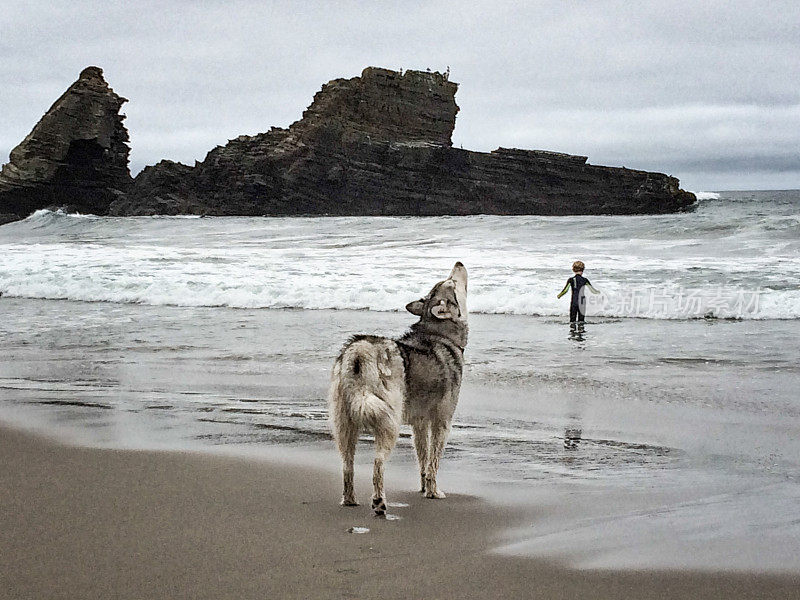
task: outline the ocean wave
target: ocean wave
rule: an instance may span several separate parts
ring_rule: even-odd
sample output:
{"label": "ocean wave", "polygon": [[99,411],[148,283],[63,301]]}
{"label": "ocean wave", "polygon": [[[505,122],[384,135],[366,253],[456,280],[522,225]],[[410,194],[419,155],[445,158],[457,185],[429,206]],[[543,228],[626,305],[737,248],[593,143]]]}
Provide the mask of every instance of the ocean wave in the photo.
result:
{"label": "ocean wave", "polygon": [[709,200],[716,200],[720,199],[720,194],[716,192],[702,191],[693,192],[697,198],[698,201]]}
{"label": "ocean wave", "polygon": [[56,231],[60,227],[69,227],[73,224],[78,224],[89,221],[99,221],[128,220],[132,221],[163,220],[193,220],[202,218],[202,215],[160,215],[140,217],[128,217],[122,218],[106,217],[88,213],[66,212],[62,209],[51,210],[47,209],[40,209],[35,211],[23,220],[11,223],[19,228],[25,228],[36,229],[44,227],[53,227]]}
{"label": "ocean wave", "polygon": [[[46,277],[6,278],[2,291],[6,297],[193,307],[222,307],[248,309],[368,310],[382,312],[402,311],[405,304],[427,291],[415,283],[398,281],[390,288],[366,285],[356,276],[335,283],[327,282],[311,273],[263,282],[218,277],[201,279],[182,276],[154,278],[140,278],[132,275],[65,278],[55,272]],[[743,290],[734,286],[687,289],[672,287],[640,288],[632,293],[615,284],[596,296],[589,294],[587,298],[588,316],[657,319],[800,319],[800,290]],[[557,290],[550,286],[503,285],[497,281],[489,286],[485,282],[472,286],[469,310],[474,313],[540,316],[566,316],[569,306],[568,298],[556,299]]]}
{"label": "ocean wave", "polygon": [[590,316],[664,319],[727,318],[756,319],[800,319],[800,246],[797,242],[798,220],[796,204],[784,195],[774,202],[724,196],[723,201],[705,204],[692,214],[627,217],[510,217],[488,216],[457,218],[258,218],[236,217],[213,219],[169,217],[111,218],[43,210],[0,229],[0,292],[16,297],[157,305],[397,311],[424,293],[460,259],[470,270],[470,309],[474,312],[563,317],[568,311],[568,299],[555,299],[575,258],[587,262],[587,276],[605,293],[599,297],[588,295]]}
{"label": "ocean wave", "polygon": [[86,214],[74,212],[66,212],[62,209],[53,210],[45,209],[40,209],[35,211],[25,219],[20,222],[30,225],[36,225],[42,223],[51,223],[56,222],[62,219],[98,219],[103,218],[93,214]]}

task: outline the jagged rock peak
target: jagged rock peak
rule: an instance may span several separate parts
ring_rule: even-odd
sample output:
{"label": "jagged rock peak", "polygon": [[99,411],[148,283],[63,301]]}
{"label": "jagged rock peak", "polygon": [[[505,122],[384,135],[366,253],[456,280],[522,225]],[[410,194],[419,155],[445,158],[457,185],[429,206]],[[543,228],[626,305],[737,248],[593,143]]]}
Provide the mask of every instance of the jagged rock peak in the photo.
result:
{"label": "jagged rock peak", "polygon": [[78,82],[87,81],[91,79],[94,79],[107,88],[108,86],[103,77],[103,72],[102,68],[95,66],[89,66],[82,70],[79,76]]}
{"label": "jagged rock peak", "polygon": [[[42,207],[34,204],[77,204],[78,208],[103,213],[111,200],[110,194],[115,190],[122,190],[130,183],[128,133],[123,123],[124,115],[119,114],[120,108],[128,100],[115,93],[105,80],[101,67],[90,66],[82,70],[78,79],[53,104],[23,141],[11,151],[9,161],[0,172],[0,191],[5,197],[0,200],[19,214]],[[86,203],[81,207],[81,190],[88,191]]]}
{"label": "jagged rock peak", "polygon": [[360,76],[349,79],[335,79],[323,85],[301,120],[289,127],[293,131],[313,130],[320,127],[339,127],[350,135],[367,137],[372,141],[404,142],[413,143],[424,142],[450,146],[458,107],[454,99],[459,84],[449,81],[447,74],[410,70],[404,72],[374,67],[366,67]]}
{"label": "jagged rock peak", "polygon": [[[53,104],[28,135],[11,153],[9,163],[3,166],[0,178],[4,183],[20,185],[44,183],[63,176],[70,180],[92,178],[98,178],[105,183],[123,182],[130,178],[128,167],[128,132],[122,122],[125,117],[118,112],[127,99],[114,92],[103,77],[103,69],[92,66],[84,69],[76,81]],[[84,155],[93,155],[95,162],[95,173],[72,173],[77,154]]]}

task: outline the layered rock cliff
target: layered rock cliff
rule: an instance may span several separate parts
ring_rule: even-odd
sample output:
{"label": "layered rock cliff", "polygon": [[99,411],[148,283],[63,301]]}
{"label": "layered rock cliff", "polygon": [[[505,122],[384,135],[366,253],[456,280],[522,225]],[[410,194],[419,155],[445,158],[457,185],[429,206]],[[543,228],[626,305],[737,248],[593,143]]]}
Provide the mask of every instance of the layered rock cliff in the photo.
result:
{"label": "layered rock cliff", "polygon": [[537,150],[498,149],[488,154],[452,148],[451,137],[458,108],[454,100],[458,86],[439,73],[366,68],[360,77],[334,80],[322,87],[301,119],[286,129],[275,128],[255,136],[242,136],[212,150],[195,168],[163,162],[137,176],[131,194],[115,202],[111,209],[114,214],[173,214],[188,212],[222,215],[242,214],[255,215],[328,214],[332,215],[609,214],[660,213],[679,211],[694,203],[694,195],[680,190],[678,180],[662,174],[585,164],[587,158]]}
{"label": "layered rock cliff", "polygon": [[11,151],[9,161],[0,172],[0,213],[9,220],[15,217],[23,218],[37,209],[49,206],[64,206],[80,212],[106,214],[112,201],[125,192],[131,182],[128,166],[128,134],[119,111],[126,99],[116,94],[104,80],[102,70],[97,67],[88,67],[81,72],[79,77],[52,106],[23,141]]}
{"label": "layered rock cliff", "polygon": [[[482,153],[453,148],[451,138],[458,109],[454,99],[458,86],[441,73],[414,71],[400,72],[370,67],[354,78],[334,80],[324,85],[300,120],[286,129],[276,128],[254,136],[241,136],[210,151],[203,162],[190,166],[165,160],[146,168],[128,186],[126,132],[117,113],[123,101],[106,86],[99,69],[89,67],[12,154],[11,164],[4,166],[0,190],[0,214],[12,204],[5,200],[10,185],[19,198],[19,189],[47,190],[51,197],[44,204],[69,204],[83,209],[89,202],[98,214],[133,215],[170,214],[247,215],[327,214],[331,215],[604,214],[666,213],[684,210],[696,200],[693,194],[680,190],[678,180],[663,174],[586,164],[586,157],[535,150],[503,149]],[[78,109],[71,99],[68,110],[53,111],[77,91],[96,88],[102,101]],[[34,206],[30,203],[13,206],[18,215]],[[82,127],[51,124],[60,121],[81,122]],[[84,122],[95,121],[94,130]]]}

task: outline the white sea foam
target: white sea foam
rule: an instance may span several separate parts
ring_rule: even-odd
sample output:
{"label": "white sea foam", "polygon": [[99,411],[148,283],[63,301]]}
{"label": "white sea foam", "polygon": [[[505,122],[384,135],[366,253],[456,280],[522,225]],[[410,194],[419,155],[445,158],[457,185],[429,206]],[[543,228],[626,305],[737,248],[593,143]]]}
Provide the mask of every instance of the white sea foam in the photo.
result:
{"label": "white sea foam", "polygon": [[692,193],[694,193],[698,200],[716,200],[720,198],[720,194],[716,192],[702,191],[697,191]]}
{"label": "white sea foam", "polygon": [[63,219],[98,219],[102,217],[96,215],[73,212],[68,213],[60,209],[53,211],[46,209],[38,209],[24,220],[30,224],[44,224],[56,222]]}
{"label": "white sea foam", "polygon": [[672,319],[701,318],[800,319],[800,248],[796,209],[765,209],[762,203],[749,218],[747,205],[733,203],[685,214],[648,217],[587,217],[341,218],[280,219],[248,218],[181,219],[173,217],[107,218],[38,211],[26,220],[0,227],[0,290],[7,296],[163,305],[271,308],[401,310],[410,300],[426,293],[437,279],[443,278],[457,259],[470,269],[470,311],[487,313],[564,316],[568,311],[569,298],[556,299],[577,257],[588,263],[586,274],[603,293],[599,296],[588,295],[590,316]]}

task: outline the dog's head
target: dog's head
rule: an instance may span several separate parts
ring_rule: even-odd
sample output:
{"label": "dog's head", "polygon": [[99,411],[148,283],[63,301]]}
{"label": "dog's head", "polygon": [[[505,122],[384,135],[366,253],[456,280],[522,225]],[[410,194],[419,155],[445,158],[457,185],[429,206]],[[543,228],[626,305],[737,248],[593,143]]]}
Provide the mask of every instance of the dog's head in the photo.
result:
{"label": "dog's head", "polygon": [[459,323],[466,323],[468,314],[467,307],[467,271],[461,262],[457,262],[453,268],[448,278],[434,285],[428,295],[407,305],[405,309],[424,320],[449,320]]}

